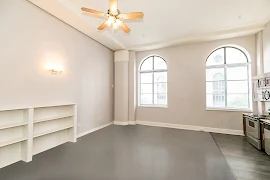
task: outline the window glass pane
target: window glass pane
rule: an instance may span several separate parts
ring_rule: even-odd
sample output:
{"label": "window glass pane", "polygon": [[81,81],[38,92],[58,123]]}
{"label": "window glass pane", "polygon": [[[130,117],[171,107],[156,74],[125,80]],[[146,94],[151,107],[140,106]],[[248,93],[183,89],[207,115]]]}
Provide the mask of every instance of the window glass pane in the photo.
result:
{"label": "window glass pane", "polygon": [[143,94],[148,93],[152,93],[153,89],[153,88],[152,84],[141,84],[141,93]]}
{"label": "window glass pane", "polygon": [[224,80],[224,68],[216,68],[212,69],[206,69],[206,81],[213,81]]}
{"label": "window glass pane", "polygon": [[160,69],[167,69],[167,66],[165,61],[161,58],[157,56],[154,56],[154,68],[155,70]]}
{"label": "window glass pane", "polygon": [[228,104],[228,108],[246,109],[249,108],[248,105],[248,94],[228,94],[227,98],[228,98],[227,102]]}
{"label": "window glass pane", "polygon": [[222,49],[219,49],[213,52],[208,58],[206,64],[208,66],[215,65],[219,65],[224,64],[224,48],[220,48]]}
{"label": "window glass pane", "polygon": [[154,82],[167,82],[167,72],[155,72],[154,75]]}
{"label": "window glass pane", "polygon": [[207,93],[206,98],[207,107],[213,107],[213,94],[208,94]]}
{"label": "window glass pane", "polygon": [[140,100],[141,104],[142,105],[152,105],[152,94],[141,94],[140,98],[141,96],[141,102]]}
{"label": "window glass pane", "polygon": [[248,82],[246,81],[227,81],[227,92],[228,94],[233,93],[248,93]]}
{"label": "window glass pane", "polygon": [[152,83],[153,81],[153,76],[152,72],[148,73],[140,73],[140,77],[141,81],[139,82],[144,83]]}
{"label": "window glass pane", "polygon": [[212,95],[213,91],[213,82],[206,82],[206,92],[207,94],[211,93]]}
{"label": "window glass pane", "polygon": [[238,49],[234,48],[226,48],[226,64],[239,63],[247,63],[248,61],[244,53]]}
{"label": "window glass pane", "polygon": [[167,92],[167,83],[155,83],[154,86],[154,93],[159,93],[166,94]]}
{"label": "window glass pane", "polygon": [[206,85],[206,91],[208,95],[208,93],[213,94],[225,94],[225,81],[215,81],[213,82],[207,82]]}
{"label": "window glass pane", "polygon": [[248,71],[247,66],[242,66],[238,67],[228,67],[227,70],[227,80],[247,80],[248,78]]}
{"label": "window glass pane", "polygon": [[216,108],[224,108],[225,106],[225,94],[223,93],[224,94],[220,93],[214,93],[212,94],[208,94],[206,95],[207,107]]}
{"label": "window glass pane", "polygon": [[141,66],[140,71],[153,70],[153,57],[149,57],[148,59],[144,60],[144,61]]}
{"label": "window glass pane", "polygon": [[167,105],[167,94],[154,94],[154,104],[157,105]]}

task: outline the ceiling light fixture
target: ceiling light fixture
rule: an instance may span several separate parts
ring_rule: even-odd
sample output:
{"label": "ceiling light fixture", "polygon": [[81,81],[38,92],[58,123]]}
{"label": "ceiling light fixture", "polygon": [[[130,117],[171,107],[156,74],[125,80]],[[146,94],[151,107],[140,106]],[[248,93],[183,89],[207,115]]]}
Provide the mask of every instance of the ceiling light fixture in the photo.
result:
{"label": "ceiling light fixture", "polygon": [[143,16],[145,15],[141,12],[128,13],[122,14],[118,9],[118,4],[117,0],[110,0],[110,8],[107,13],[105,13],[87,8],[83,7],[80,9],[83,11],[95,14],[95,15],[99,15],[107,18],[107,22],[106,20],[102,25],[98,27],[98,30],[104,30],[107,26],[113,29],[118,29],[116,28],[120,27],[127,33],[128,33],[131,31],[123,22],[123,20],[128,19],[137,19],[145,17]]}

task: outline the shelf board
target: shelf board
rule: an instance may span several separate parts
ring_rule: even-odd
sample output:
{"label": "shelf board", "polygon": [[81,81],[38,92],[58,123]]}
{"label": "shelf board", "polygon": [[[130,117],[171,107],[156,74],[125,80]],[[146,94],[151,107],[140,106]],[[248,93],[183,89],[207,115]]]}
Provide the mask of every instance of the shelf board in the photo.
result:
{"label": "shelf board", "polygon": [[65,115],[54,117],[48,118],[36,120],[34,120],[34,123],[38,123],[42,122],[55,120],[65,118],[75,116],[72,114],[67,114],[69,115]]}
{"label": "shelf board", "polygon": [[16,123],[7,125],[2,125],[0,126],[0,130],[5,129],[12,128],[16,127],[23,126],[27,125],[27,122],[18,122],[20,123]]}
{"label": "shelf board", "polygon": [[45,132],[39,133],[34,135],[34,139],[35,138],[46,135],[60,131],[68,129],[73,127],[73,125],[68,125],[70,126],[66,126],[61,128],[55,129]]}
{"label": "shelf board", "polygon": [[0,148],[6,146],[17,143],[27,140],[27,138],[26,137],[22,137],[20,138],[19,138],[7,141],[8,142],[0,142]]}

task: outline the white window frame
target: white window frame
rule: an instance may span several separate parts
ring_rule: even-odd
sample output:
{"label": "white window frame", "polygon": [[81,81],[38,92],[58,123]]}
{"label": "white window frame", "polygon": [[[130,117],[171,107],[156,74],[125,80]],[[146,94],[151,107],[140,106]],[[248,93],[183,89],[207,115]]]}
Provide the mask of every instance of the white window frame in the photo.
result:
{"label": "white window frame", "polygon": [[[138,68],[138,101],[138,106],[145,107],[156,107],[167,108],[168,106],[168,72],[167,74],[168,69],[167,63],[164,58],[158,55],[150,55],[143,59],[143,60],[140,64]],[[154,94],[155,96],[154,89],[154,83],[155,85],[154,78],[154,73],[156,72],[165,72],[167,73],[166,85],[167,83],[167,94],[166,92],[167,98],[167,103],[163,105],[161,104],[155,104],[154,101]],[[141,73],[152,73],[152,104],[141,104]],[[154,57],[158,57],[162,59],[165,63],[166,65],[166,69],[154,69]],[[141,71],[141,68],[144,62],[150,58],[153,58],[153,70],[145,70]]]}
{"label": "white window frame", "polygon": [[[225,107],[208,107],[207,104],[207,97],[206,100],[206,110],[216,110],[235,111],[245,111],[249,112],[252,111],[252,103],[251,98],[252,100],[251,81],[251,64],[249,56],[247,52],[245,52],[238,47],[232,46],[223,46],[221,47],[220,47],[211,52],[209,56],[207,57],[206,62],[207,65],[207,62],[208,58],[215,52],[221,49],[224,49],[224,63],[225,64],[217,65],[206,66],[206,70],[209,69],[213,69],[222,68],[224,69],[224,73],[225,91]],[[248,85],[248,108],[244,109],[240,108],[235,108],[227,107],[227,81],[228,83],[227,76],[227,68],[236,67],[247,67],[247,80],[228,80],[231,81],[247,81]],[[245,55],[247,61],[248,62],[244,63],[226,64],[226,48],[232,48],[236,49],[240,51]],[[207,81],[207,80],[204,82],[214,82],[212,81]]]}

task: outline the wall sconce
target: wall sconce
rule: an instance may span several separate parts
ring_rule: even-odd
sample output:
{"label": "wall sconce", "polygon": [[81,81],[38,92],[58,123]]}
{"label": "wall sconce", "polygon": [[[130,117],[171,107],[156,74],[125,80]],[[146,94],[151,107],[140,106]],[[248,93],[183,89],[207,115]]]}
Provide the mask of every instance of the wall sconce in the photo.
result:
{"label": "wall sconce", "polygon": [[54,73],[54,75],[63,73],[63,68],[59,66],[53,65],[49,65],[51,66],[48,66],[47,70],[51,72],[53,75]]}

